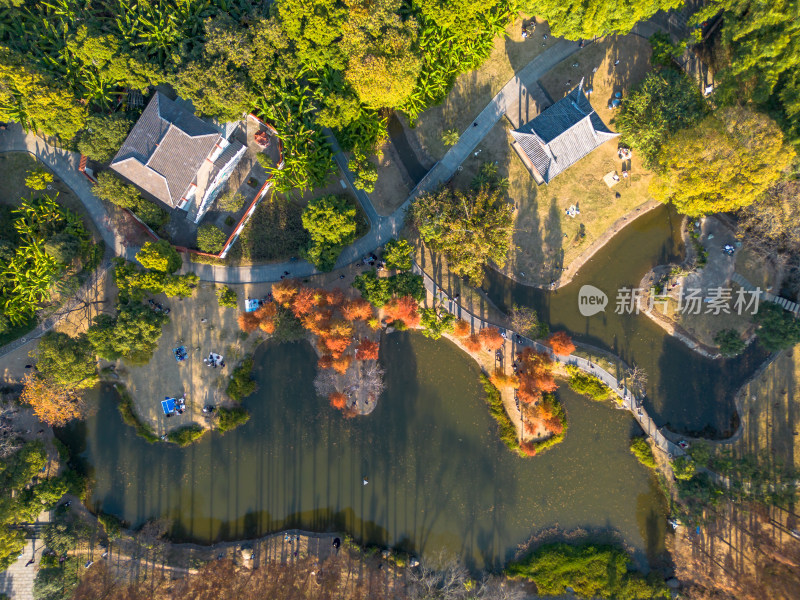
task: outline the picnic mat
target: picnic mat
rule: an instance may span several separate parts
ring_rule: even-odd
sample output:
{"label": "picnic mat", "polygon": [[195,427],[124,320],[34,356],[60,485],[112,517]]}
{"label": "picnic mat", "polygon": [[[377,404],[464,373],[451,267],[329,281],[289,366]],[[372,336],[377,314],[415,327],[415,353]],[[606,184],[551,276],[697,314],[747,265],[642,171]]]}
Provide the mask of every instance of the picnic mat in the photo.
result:
{"label": "picnic mat", "polygon": [[164,399],[161,403],[165,416],[175,412],[175,398],[171,398],[165,397],[165,401]]}

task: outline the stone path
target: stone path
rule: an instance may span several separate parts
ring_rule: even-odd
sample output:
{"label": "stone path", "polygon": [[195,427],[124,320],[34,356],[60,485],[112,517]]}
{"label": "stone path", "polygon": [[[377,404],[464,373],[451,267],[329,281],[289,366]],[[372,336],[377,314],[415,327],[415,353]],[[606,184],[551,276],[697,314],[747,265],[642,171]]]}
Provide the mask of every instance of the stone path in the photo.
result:
{"label": "stone path", "polygon": [[800,313],[800,305],[794,302],[755,287],[746,279],[738,273],[734,272],[731,276],[731,280],[735,282],[749,292],[754,292],[759,291],[760,295],[759,298],[767,301],[775,303],[782,307],[786,310],[792,312],[797,317]]}
{"label": "stone path", "polygon": [[[5,594],[12,600],[33,600],[33,585],[44,548],[44,543],[35,537],[28,540],[21,554],[15,562],[4,571],[0,572],[0,594]],[[42,525],[50,521],[50,511],[42,512],[33,527],[37,535]],[[34,562],[31,564],[27,564],[32,558]]]}

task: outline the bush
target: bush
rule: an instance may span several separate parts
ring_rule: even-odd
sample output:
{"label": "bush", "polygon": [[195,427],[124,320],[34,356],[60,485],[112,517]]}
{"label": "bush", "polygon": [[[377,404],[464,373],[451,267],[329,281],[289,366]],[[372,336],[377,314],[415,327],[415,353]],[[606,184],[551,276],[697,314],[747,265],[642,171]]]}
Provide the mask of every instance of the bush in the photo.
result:
{"label": "bush", "polygon": [[570,389],[591,399],[597,401],[601,401],[609,399],[613,393],[611,389],[597,377],[588,374],[584,372],[576,366],[567,364],[566,369],[570,376],[568,383]]}
{"label": "bush", "polygon": [[398,297],[411,296],[418,302],[422,302],[426,295],[426,290],[424,284],[423,276],[415,274],[409,271],[405,271],[389,277],[389,286],[391,293]]}
{"label": "bush", "polygon": [[746,345],[737,331],[733,329],[725,329],[716,333],[714,337],[714,342],[718,347],[722,356],[729,357],[739,354],[745,349]]}
{"label": "bush", "polygon": [[212,254],[218,254],[223,248],[228,236],[220,229],[216,226],[210,223],[206,223],[199,227],[197,233],[196,245],[198,249],[204,252]]}
{"label": "bush", "polygon": [[696,471],[696,465],[690,457],[680,456],[672,460],[672,468],[676,479],[681,480],[688,480],[692,478]]}
{"label": "bush", "polygon": [[110,161],[120,148],[133,125],[132,121],[122,114],[113,114],[108,116],[88,116],[86,129],[81,134],[77,146],[79,152],[93,160],[102,163]]}
{"label": "bush", "polygon": [[232,212],[234,213],[239,211],[243,206],[245,201],[244,196],[235,189],[228,189],[222,194],[221,194],[216,201],[218,210]]}
{"label": "bush", "polygon": [[629,450],[634,454],[641,464],[654,470],[656,467],[655,459],[651,448],[645,436],[636,436],[631,439]]}
{"label": "bush", "polygon": [[182,265],[182,259],[176,250],[166,240],[160,240],[156,242],[146,242],[135,256],[137,260],[144,268],[159,272],[170,274],[178,270]]}
{"label": "bush", "polygon": [[759,306],[759,311],[753,316],[754,320],[759,326],[757,334],[763,347],[771,352],[791,347],[800,342],[800,322],[788,311],[772,303],[764,303]]}
{"label": "bush", "polygon": [[218,408],[218,421],[217,428],[220,433],[224,433],[233,429],[245,423],[249,420],[250,416],[246,409],[239,407],[232,408]]}
{"label": "bush", "polygon": [[524,560],[510,563],[505,572],[512,578],[522,578],[535,582],[538,595],[563,595],[571,587],[579,598],[605,598],[645,600],[655,598],[669,598],[669,592],[662,580],[649,581],[639,573],[628,571],[631,560],[624,550],[609,545],[552,543],[540,547]]}
{"label": "bush", "polygon": [[568,427],[567,415],[563,406],[558,400],[554,394],[550,393],[543,394],[541,402],[545,411],[550,413],[552,417],[558,420],[561,426],[561,432],[553,435],[546,439],[533,442],[527,442],[528,448],[526,453],[532,456],[540,454],[559,444],[565,439]]}
{"label": "bush", "polygon": [[113,540],[119,538],[122,529],[124,525],[123,521],[114,515],[102,512],[97,513],[97,521],[102,525],[109,540]]}
{"label": "bush", "polygon": [[247,357],[234,369],[226,390],[226,394],[234,401],[239,402],[245,397],[250,395],[256,391],[257,385],[251,376],[254,364],[252,357]]}
{"label": "bush", "polygon": [[149,443],[155,443],[159,441],[159,438],[148,424],[143,423],[136,414],[131,396],[127,392],[123,387],[119,385],[114,386],[119,398],[118,405],[118,409],[122,417],[124,423],[134,428],[136,434]]}
{"label": "bush", "polygon": [[236,292],[228,286],[223,286],[217,290],[218,302],[220,307],[238,308],[238,297]]}
{"label": "bush", "polygon": [[490,414],[497,424],[500,440],[506,445],[508,449],[522,456],[516,428],[506,412],[501,396],[500,391],[494,386],[486,375],[481,374],[480,379],[484,389],[485,395],[485,400],[488,405],[490,410]]}
{"label": "bush", "polygon": [[190,425],[173,431],[167,434],[167,441],[177,444],[181,447],[185,447],[198,440],[205,434],[207,430],[198,425]]}

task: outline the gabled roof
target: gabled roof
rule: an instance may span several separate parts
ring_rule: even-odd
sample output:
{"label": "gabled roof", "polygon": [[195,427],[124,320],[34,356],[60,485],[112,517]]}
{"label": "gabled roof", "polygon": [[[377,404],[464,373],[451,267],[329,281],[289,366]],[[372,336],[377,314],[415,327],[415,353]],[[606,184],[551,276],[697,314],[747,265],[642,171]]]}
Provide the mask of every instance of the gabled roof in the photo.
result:
{"label": "gabled roof", "polygon": [[158,91],[149,103],[112,162],[110,167],[130,181],[172,207],[177,207],[186,193],[204,162],[220,144],[222,137],[216,128],[193,115],[162,94]]}
{"label": "gabled roof", "polygon": [[514,138],[530,160],[545,182],[547,182],[605,142],[619,135],[611,132],[595,112],[582,90],[582,82],[560,100],[548,108],[531,121],[511,133]]}

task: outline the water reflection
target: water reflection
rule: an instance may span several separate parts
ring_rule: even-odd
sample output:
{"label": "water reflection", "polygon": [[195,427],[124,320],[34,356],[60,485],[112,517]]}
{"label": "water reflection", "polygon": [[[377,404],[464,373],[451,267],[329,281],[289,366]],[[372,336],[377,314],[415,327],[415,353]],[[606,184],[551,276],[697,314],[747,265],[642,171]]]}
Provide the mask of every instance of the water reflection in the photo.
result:
{"label": "water reflection", "polygon": [[[642,216],[625,228],[583,267],[571,284],[553,293],[518,284],[493,270],[487,273],[486,289],[491,299],[504,311],[514,303],[534,307],[553,330],[567,329],[580,341],[614,352],[629,364],[635,364],[645,369],[649,380],[646,407],[656,422],[674,430],[714,437],[729,437],[738,425],[732,396],[764,359],[766,354],[752,344],[742,356],[729,360],[710,360],[692,351],[683,343],[668,335],[645,315],[615,314],[617,289],[636,287],[644,274],[655,265],[681,260],[680,215],[664,205]],[[595,285],[609,296],[609,304],[605,312],[587,318],[578,313],[578,291],[583,284]]]}
{"label": "water reflection", "polygon": [[[472,567],[498,567],[535,531],[557,524],[564,528],[585,527],[617,530],[642,558],[662,553],[664,545],[665,506],[651,474],[637,463],[626,447],[634,423],[628,414],[560,390],[571,424],[564,444],[534,460],[519,460],[500,444],[482,397],[477,366],[447,341],[434,342],[417,334],[397,333],[386,338],[381,352],[387,368],[387,391],[370,417],[346,420],[313,393],[316,357],[308,345],[265,345],[257,355],[259,391],[243,402],[253,416],[246,425],[223,436],[215,434],[187,449],[145,443],[120,421],[112,395],[104,393],[98,413],[87,422],[85,434],[76,428],[69,437],[72,444],[85,443],[84,460],[94,468],[93,507],[122,516],[135,525],[163,515],[175,521],[174,536],[205,541],[253,536],[285,527],[347,531],[362,541],[398,546],[414,552],[435,553],[444,548],[462,555]],[[370,484],[363,487],[362,476],[368,475]]]}

